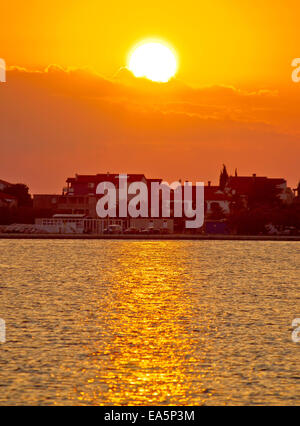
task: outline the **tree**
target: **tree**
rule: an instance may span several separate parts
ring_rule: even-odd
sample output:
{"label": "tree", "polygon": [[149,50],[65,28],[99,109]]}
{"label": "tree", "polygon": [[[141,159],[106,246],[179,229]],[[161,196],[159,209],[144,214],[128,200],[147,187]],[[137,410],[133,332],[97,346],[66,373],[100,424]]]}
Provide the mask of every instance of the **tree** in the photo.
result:
{"label": "tree", "polygon": [[232,232],[242,235],[257,235],[266,233],[266,225],[271,222],[270,216],[270,212],[265,209],[258,209],[251,210],[245,209],[238,211],[232,212],[229,217],[228,224]]}
{"label": "tree", "polygon": [[300,180],[299,182],[296,190],[297,192],[297,197],[300,198]]}
{"label": "tree", "polygon": [[220,203],[212,203],[211,206],[211,212],[206,217],[212,220],[217,220],[224,219],[226,216],[225,212],[219,204]]}
{"label": "tree", "polygon": [[275,207],[281,204],[281,201],[278,196],[279,194],[279,189],[274,186],[268,179],[265,183],[261,182],[254,181],[252,187],[251,192],[248,198],[248,204],[251,209],[264,206],[271,206]]}
{"label": "tree", "polygon": [[280,233],[290,227],[295,234],[295,235],[300,233],[300,204],[284,205],[273,205],[275,206],[265,205],[257,206],[252,209],[244,209],[232,211],[229,217],[228,222],[231,231],[239,234],[252,235],[264,234],[268,233],[267,225],[272,224]]}
{"label": "tree", "polygon": [[225,188],[228,181],[229,177],[227,170],[226,165],[223,165],[223,168],[220,175],[220,181],[219,185],[222,191],[224,191]]}

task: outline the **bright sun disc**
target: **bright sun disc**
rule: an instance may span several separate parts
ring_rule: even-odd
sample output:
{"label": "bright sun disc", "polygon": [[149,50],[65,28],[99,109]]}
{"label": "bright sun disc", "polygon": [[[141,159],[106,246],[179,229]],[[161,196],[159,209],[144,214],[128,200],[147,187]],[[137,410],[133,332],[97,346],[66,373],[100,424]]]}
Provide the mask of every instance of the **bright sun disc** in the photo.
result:
{"label": "bright sun disc", "polygon": [[170,48],[160,43],[154,42],[143,44],[135,49],[130,58],[128,69],[137,77],[144,77],[156,82],[167,82],[176,74],[177,68],[177,63],[176,58]]}

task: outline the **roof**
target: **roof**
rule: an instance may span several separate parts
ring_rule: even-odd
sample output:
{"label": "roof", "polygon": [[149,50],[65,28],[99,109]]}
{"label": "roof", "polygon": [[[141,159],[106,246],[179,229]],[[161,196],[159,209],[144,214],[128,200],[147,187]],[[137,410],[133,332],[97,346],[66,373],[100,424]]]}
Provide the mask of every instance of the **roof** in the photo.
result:
{"label": "roof", "polygon": [[245,194],[249,194],[253,189],[253,184],[257,185],[262,184],[260,185],[270,184],[274,186],[281,185],[286,183],[285,179],[279,178],[270,178],[257,176],[253,175],[254,176],[231,176],[228,181],[227,186],[231,189],[235,190],[240,193]]}
{"label": "roof", "polygon": [[[76,183],[92,183],[109,182],[118,183],[120,174],[115,173],[117,174],[108,173],[108,174],[86,175],[76,175],[75,178],[68,178],[66,182],[71,184]],[[144,174],[128,174],[127,177],[129,182],[133,182],[140,181],[144,179],[146,179]]]}
{"label": "roof", "polygon": [[[227,201],[231,199],[231,197],[226,194],[221,190],[219,186],[204,186],[204,200],[207,201]],[[192,189],[193,197],[195,197],[196,193],[196,186],[193,186]]]}

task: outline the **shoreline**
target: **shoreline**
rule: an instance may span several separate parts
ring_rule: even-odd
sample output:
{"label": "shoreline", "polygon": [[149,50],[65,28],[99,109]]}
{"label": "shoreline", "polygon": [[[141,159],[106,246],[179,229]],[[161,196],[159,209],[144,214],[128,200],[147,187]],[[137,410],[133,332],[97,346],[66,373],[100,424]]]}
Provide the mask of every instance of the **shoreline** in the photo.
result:
{"label": "shoreline", "polygon": [[97,235],[75,234],[4,234],[0,234],[0,239],[10,239],[33,240],[39,239],[42,240],[146,240],[154,241],[183,240],[192,240],[215,241],[300,241],[300,236],[266,235],[251,236],[245,235],[195,235],[181,234],[159,235],[116,235]]}

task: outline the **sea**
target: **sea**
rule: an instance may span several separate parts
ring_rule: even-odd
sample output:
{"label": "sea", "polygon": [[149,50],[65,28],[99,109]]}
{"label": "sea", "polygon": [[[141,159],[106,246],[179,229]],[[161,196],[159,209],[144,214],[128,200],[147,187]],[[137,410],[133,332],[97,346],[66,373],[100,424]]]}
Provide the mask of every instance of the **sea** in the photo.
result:
{"label": "sea", "polygon": [[51,405],[138,406],[259,405],[300,405],[300,344],[295,338],[297,331],[292,326],[293,320],[300,317],[300,242],[233,241],[37,240],[0,240],[0,311],[1,325],[5,324],[5,338],[0,345],[0,405]]}

